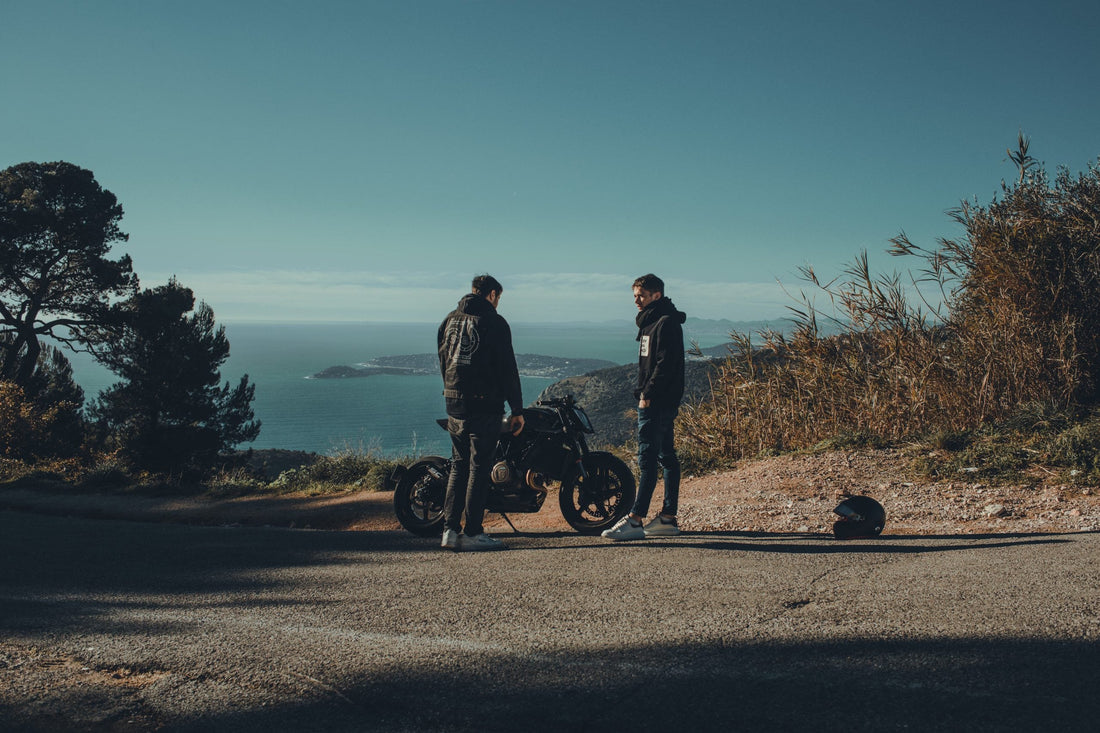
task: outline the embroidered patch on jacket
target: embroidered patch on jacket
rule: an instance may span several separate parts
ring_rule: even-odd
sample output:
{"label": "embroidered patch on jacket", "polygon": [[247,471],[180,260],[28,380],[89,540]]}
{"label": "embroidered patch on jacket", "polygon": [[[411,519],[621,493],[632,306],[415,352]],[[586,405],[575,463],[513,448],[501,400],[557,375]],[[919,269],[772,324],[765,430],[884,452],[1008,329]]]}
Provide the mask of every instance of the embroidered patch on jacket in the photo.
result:
{"label": "embroidered patch on jacket", "polygon": [[472,321],[468,319],[459,319],[455,318],[449,323],[445,333],[445,349],[451,364],[468,365],[472,362],[472,356],[477,351],[479,344],[479,335]]}

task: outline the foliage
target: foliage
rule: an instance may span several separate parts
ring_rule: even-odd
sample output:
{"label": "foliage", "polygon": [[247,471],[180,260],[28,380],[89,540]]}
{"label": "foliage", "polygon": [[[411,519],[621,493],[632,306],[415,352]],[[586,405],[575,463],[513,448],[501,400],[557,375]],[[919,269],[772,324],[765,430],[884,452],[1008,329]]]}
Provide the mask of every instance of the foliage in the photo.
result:
{"label": "foliage", "polygon": [[[19,423],[19,437],[12,443],[0,439],[0,454],[18,458],[36,458],[74,456],[80,451],[84,432],[80,410],[84,401],[83,390],[75,383],[71,366],[61,351],[49,345],[43,345],[27,381],[21,388],[22,413],[31,423]],[[12,336],[0,336],[0,344],[11,342]],[[17,423],[7,422],[9,428]]]}
{"label": "foliage", "polygon": [[39,399],[29,395],[23,388],[11,381],[0,380],[0,457],[19,460],[33,460],[72,456],[77,452],[80,442],[79,403],[63,400]]}
{"label": "foliage", "polygon": [[368,453],[346,451],[337,455],[325,457],[311,464],[282,472],[269,486],[281,492],[297,492],[302,491],[313,494],[329,493],[354,489],[364,489],[372,491],[393,490],[388,484],[388,478],[396,467],[406,465],[408,461],[399,459],[381,458]]}
{"label": "foliage", "polygon": [[78,459],[71,458],[30,461],[11,459],[0,457],[0,483],[7,487],[49,488],[60,489],[70,488],[71,477],[79,476],[83,469]]}
{"label": "foliage", "polygon": [[65,162],[25,163],[0,171],[0,337],[0,377],[27,387],[42,348],[41,337],[48,336],[72,346],[93,347],[109,336],[100,328],[111,298],[130,294],[136,285],[127,254],[115,261],[106,257],[112,243],[128,239],[118,228],[123,212],[114,195],[100,186],[91,172]]}
{"label": "foliage", "polygon": [[1021,136],[1018,149],[1012,156],[1021,171],[1017,185],[1003,185],[1003,199],[985,207],[965,202],[951,216],[967,230],[965,240],[941,240],[939,249],[928,251],[914,245],[903,235],[894,239],[894,254],[919,256],[927,262],[923,275],[947,294],[950,309],[945,325],[952,336],[954,357],[972,369],[970,397],[977,421],[1007,414],[1023,403],[1051,399],[1060,405],[1095,403],[1100,375],[1100,248],[1100,164],[1091,165],[1088,173],[1073,177],[1063,168],[1051,185],[1045,172],[1028,156],[1028,142]]}
{"label": "foliage", "polygon": [[223,467],[205,479],[202,485],[206,496],[217,497],[237,496],[262,493],[268,489],[268,483],[257,477],[249,470],[243,467]]}
{"label": "foliage", "polygon": [[1031,403],[1022,406],[1002,420],[988,423],[955,436],[955,440],[945,443],[938,433],[912,443],[909,448],[917,472],[934,478],[958,478],[999,483],[1018,481],[1022,473],[1032,471],[1038,480],[1093,485],[1100,481],[1100,410],[1096,409],[1083,413],[1060,409],[1048,404]]}
{"label": "foliage", "polygon": [[74,477],[82,488],[96,491],[124,489],[131,486],[135,480],[126,469],[122,463],[112,458],[104,457],[91,468],[78,477]]}
{"label": "foliage", "polygon": [[[893,240],[892,254],[921,258],[924,264],[910,290],[899,275],[873,277],[865,253],[836,281],[822,284],[809,267],[804,277],[828,296],[841,333],[826,336],[818,324],[823,317],[805,295],[802,307],[792,308],[796,325],[791,335],[765,331],[758,347],[747,334],[735,334],[729,358],[715,372],[712,385],[713,399],[685,409],[681,442],[688,452],[710,450],[728,462],[773,451],[807,448],[847,434],[878,442],[938,434],[946,447],[979,428],[1018,415],[1020,405],[1046,404],[1063,413],[1096,403],[1100,361],[1100,252],[1100,165],[1074,179],[1064,169],[1052,184],[1028,153],[1023,136],[1013,157],[1021,173],[1015,185],[1002,184],[1003,197],[986,208],[965,202],[951,216],[967,230],[964,240],[941,240],[937,249],[922,250],[901,234]],[[925,300],[919,289],[932,282],[943,302]],[[914,288],[920,299],[917,306],[910,302]]]}
{"label": "foliage", "polygon": [[233,389],[228,383],[219,387],[220,367],[230,355],[223,327],[216,327],[212,310],[203,302],[196,308],[193,293],[173,279],[166,285],[138,293],[113,308],[113,325],[121,335],[115,343],[98,358],[122,379],[119,383],[102,392],[90,411],[107,449],[117,449],[123,458],[139,468],[161,472],[201,471],[213,465],[219,453],[242,442],[254,440],[260,429],[250,406],[255,392],[246,374]]}

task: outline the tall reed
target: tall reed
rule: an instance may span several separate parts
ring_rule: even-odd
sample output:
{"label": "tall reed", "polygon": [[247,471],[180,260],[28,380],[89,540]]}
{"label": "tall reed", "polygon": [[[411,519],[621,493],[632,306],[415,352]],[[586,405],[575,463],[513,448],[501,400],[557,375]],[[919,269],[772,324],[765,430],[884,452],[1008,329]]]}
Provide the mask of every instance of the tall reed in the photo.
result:
{"label": "tall reed", "polygon": [[[1100,374],[1100,164],[1075,178],[1062,168],[1053,183],[1029,154],[1024,136],[1010,155],[1021,173],[1015,184],[1002,184],[1002,197],[985,207],[966,201],[949,215],[965,229],[964,239],[942,239],[931,250],[914,245],[903,233],[891,240],[891,254],[921,259],[922,265],[904,283],[900,275],[874,276],[864,252],[836,280],[823,284],[809,267],[802,277],[826,296],[831,308],[824,314],[806,295],[791,309],[794,325],[790,334],[762,331],[757,345],[748,334],[734,334],[730,355],[713,373],[712,399],[685,409],[681,441],[688,453],[706,452],[723,462],[771,451],[805,448],[844,434],[892,440],[938,431],[963,431],[1007,416],[1024,403],[1044,403],[1063,409],[1095,405]],[[818,324],[826,319],[835,325],[828,336]]]}

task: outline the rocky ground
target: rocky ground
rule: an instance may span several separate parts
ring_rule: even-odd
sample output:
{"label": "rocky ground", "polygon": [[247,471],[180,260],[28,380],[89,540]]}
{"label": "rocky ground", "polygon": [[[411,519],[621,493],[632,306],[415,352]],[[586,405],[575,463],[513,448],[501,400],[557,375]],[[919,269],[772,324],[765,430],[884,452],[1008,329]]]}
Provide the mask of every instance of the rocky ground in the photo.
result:
{"label": "rocky ground", "polygon": [[962,534],[1100,531],[1100,491],[1095,487],[1082,487],[1036,481],[1025,484],[994,486],[965,479],[925,482],[911,475],[904,457],[894,450],[874,450],[777,457],[749,463],[733,471],[688,479],[684,484],[680,526],[696,530],[726,530],[764,532],[829,532],[836,517],[832,511],[840,499],[847,494],[872,496],[884,506],[887,516],[885,534]]}
{"label": "rocky ground", "polygon": [[[1081,487],[1037,480],[1010,486],[994,486],[966,480],[965,474],[958,480],[929,482],[910,475],[905,458],[894,450],[867,450],[778,457],[749,462],[733,470],[702,476],[686,477],[682,485],[680,519],[684,531],[733,531],[763,533],[829,533],[836,518],[833,509],[845,494],[869,495],[884,505],[887,515],[885,534],[924,535],[1100,531],[1100,487]],[[47,491],[24,488],[1,488],[0,507],[67,515],[225,525],[276,526],[321,529],[364,530],[400,529],[393,515],[391,494],[363,492],[315,496],[301,494],[227,498],[144,497]],[[551,495],[540,514],[509,516],[518,529],[568,529]],[[505,537],[511,530],[501,517],[489,516],[486,522],[491,531]],[[659,506],[660,486],[653,507]]]}

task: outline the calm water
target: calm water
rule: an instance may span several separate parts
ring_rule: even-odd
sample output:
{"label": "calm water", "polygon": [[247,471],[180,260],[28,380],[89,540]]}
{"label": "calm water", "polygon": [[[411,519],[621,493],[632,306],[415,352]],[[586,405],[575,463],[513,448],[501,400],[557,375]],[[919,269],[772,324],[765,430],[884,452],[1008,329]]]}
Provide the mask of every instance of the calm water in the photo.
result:
{"label": "calm water", "polygon": [[[228,324],[225,329],[232,348],[230,358],[221,370],[223,381],[234,383],[245,373],[257,387],[253,407],[263,426],[257,441],[239,447],[295,449],[329,453],[350,447],[391,455],[450,451],[446,434],[433,420],[445,414],[440,377],[383,375],[343,380],[306,379],[329,366],[357,364],[377,356],[434,352],[437,324]],[[624,323],[578,327],[512,324],[516,353],[535,353],[577,358],[597,358],[625,364],[636,360],[633,324]],[[70,354],[76,375],[89,400],[114,381],[113,375],[84,356]],[[524,401],[530,404],[552,379],[522,378]]]}
{"label": "calm water", "polygon": [[[223,381],[235,384],[244,373],[256,387],[253,409],[263,428],[257,440],[239,448],[279,448],[331,453],[347,448],[370,450],[380,454],[397,455],[449,452],[448,436],[434,421],[445,414],[440,377],[384,375],[341,380],[306,378],[330,366],[357,364],[378,356],[435,352],[436,324],[228,324],[225,329],[231,345],[231,356],[221,371]],[[635,329],[629,320],[613,324],[586,324],[579,326],[512,324],[515,351],[571,358],[598,358],[622,364],[636,361]],[[115,376],[83,355],[70,354],[76,377],[90,402]],[[529,405],[553,380],[536,378],[522,378],[524,400]],[[693,332],[688,324],[687,335],[705,348],[728,340],[725,332]]]}

